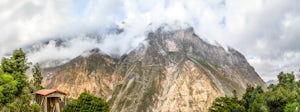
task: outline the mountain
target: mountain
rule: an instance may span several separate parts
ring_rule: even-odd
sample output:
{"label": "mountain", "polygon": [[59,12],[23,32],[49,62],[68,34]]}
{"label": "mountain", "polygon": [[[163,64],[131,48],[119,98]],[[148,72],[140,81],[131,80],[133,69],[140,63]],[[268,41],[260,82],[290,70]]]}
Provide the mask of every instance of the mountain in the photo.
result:
{"label": "mountain", "polygon": [[268,86],[272,84],[278,84],[280,82],[277,80],[270,80],[265,83],[268,85]]}
{"label": "mountain", "polygon": [[155,31],[149,32],[146,40],[148,44],[142,44],[137,48],[129,53],[118,58],[114,58],[101,52],[100,50],[96,48],[77,57],[64,64],[54,67],[43,69],[44,78],[43,85],[47,88],[57,88],[68,93],[71,98],[75,98],[84,91],[88,91],[93,94],[106,99],[110,104],[111,112],[120,111],[193,111],[207,111],[214,99],[223,95],[232,96],[232,91],[236,90],[237,93],[240,97],[245,91],[247,85],[257,86],[261,86],[265,87],[265,83],[258,75],[242,54],[230,47],[227,51],[222,47],[212,45],[204,41],[195,34],[192,28],[179,30],[167,31],[162,27]]}

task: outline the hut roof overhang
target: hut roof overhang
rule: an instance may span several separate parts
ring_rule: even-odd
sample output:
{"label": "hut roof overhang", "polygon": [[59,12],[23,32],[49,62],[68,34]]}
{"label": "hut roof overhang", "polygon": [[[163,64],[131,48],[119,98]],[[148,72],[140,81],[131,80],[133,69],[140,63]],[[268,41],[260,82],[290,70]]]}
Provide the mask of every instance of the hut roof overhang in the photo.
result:
{"label": "hut roof overhang", "polygon": [[67,95],[67,93],[60,91],[57,89],[44,89],[40,90],[34,93],[37,94],[41,95],[46,96],[53,93],[57,92],[63,94],[63,95]]}

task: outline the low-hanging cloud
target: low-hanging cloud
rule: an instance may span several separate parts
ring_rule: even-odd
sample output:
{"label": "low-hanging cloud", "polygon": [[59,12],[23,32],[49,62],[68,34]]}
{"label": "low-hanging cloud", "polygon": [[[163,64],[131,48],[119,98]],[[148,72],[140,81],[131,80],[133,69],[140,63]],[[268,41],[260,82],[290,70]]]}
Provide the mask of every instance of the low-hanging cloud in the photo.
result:
{"label": "low-hanging cloud", "polygon": [[[299,68],[300,52],[299,41],[300,43],[300,9],[298,1],[292,0],[225,0],[135,0],[65,0],[26,0],[20,1],[14,0],[0,1],[0,58],[14,49],[34,44],[35,42],[48,40],[61,37],[68,40],[65,47],[56,47],[54,42],[42,47],[43,49],[38,52],[29,53],[29,60],[36,62],[54,59],[64,60],[65,59],[71,59],[81,54],[87,50],[98,48],[104,53],[115,56],[127,53],[141,44],[145,42],[146,31],[151,31],[163,24],[169,24],[175,26],[172,28],[184,28],[188,25],[192,26],[197,34],[202,38],[211,42],[216,41],[224,46],[230,46],[242,52],[247,58],[264,80],[276,79],[276,74],[283,70],[286,71],[295,71]],[[95,38],[85,38],[86,34],[91,34],[95,33],[103,38],[100,42]],[[124,31],[120,33],[108,33],[110,28],[121,27]]]}

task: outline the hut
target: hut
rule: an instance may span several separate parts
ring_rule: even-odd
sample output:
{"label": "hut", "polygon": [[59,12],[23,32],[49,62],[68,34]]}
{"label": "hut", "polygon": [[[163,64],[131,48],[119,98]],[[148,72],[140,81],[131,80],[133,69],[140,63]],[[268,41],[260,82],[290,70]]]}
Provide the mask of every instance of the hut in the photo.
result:
{"label": "hut", "polygon": [[66,105],[67,101],[66,103],[66,95],[68,95],[64,92],[60,91],[56,89],[43,89],[41,90],[40,90],[36,92],[35,93],[35,98],[37,103],[42,107],[44,112],[60,112],[61,107],[62,105]]}

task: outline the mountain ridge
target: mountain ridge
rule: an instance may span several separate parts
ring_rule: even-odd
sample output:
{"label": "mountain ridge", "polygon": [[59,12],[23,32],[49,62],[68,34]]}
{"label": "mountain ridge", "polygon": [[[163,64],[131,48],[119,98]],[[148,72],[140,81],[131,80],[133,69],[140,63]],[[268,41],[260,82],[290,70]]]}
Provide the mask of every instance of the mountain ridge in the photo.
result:
{"label": "mountain ridge", "polygon": [[232,91],[236,90],[238,95],[242,95],[247,85],[256,86],[261,86],[266,87],[263,81],[249,64],[243,55],[234,49],[228,49],[228,51],[219,46],[214,46],[204,41],[194,33],[193,28],[181,29],[183,30],[165,31],[160,29],[149,33],[146,39],[147,45],[142,45],[129,53],[118,58],[114,58],[104,54],[98,49],[91,50],[89,55],[79,56],[67,63],[57,67],[47,68],[42,71],[45,76],[43,85],[47,88],[57,88],[70,93],[70,97],[75,98],[82,92],[86,90],[93,94],[103,98],[110,102],[111,106],[111,111],[195,111],[206,111],[214,99],[220,96],[226,95],[233,96]]}

